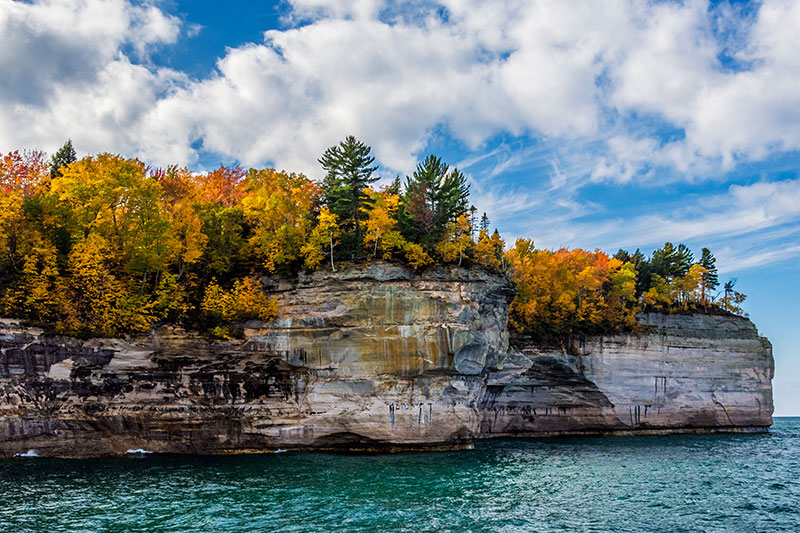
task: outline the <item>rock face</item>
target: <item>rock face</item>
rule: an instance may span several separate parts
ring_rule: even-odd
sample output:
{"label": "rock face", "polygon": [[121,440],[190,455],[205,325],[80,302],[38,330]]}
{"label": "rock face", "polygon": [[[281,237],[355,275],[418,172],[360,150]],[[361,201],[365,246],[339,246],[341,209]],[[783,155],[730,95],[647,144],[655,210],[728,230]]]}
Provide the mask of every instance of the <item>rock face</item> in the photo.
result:
{"label": "rock face", "polygon": [[642,334],[596,337],[582,344],[579,349],[580,355],[569,355],[535,346],[522,346],[522,353],[507,356],[498,369],[489,370],[485,395],[481,403],[483,414],[480,433],[503,436],[602,433],[662,433],[688,431],[760,431],[772,425],[772,381],[774,370],[771,345],[748,319],[730,316],[642,314],[637,318],[642,326]]}
{"label": "rock face", "polygon": [[505,278],[475,270],[439,268],[417,277],[406,269],[384,263],[338,272],[318,272],[291,283],[264,281],[280,299],[279,317],[273,324],[247,323],[243,340],[219,342],[168,325],[156,329],[149,337],[135,340],[95,339],[85,341],[48,335],[12,320],[0,320],[0,457],[35,450],[40,455],[79,457],[115,455],[134,449],[186,453],[234,453],[293,449],[392,450],[470,447],[477,437],[617,432],[743,430],[764,429],[771,424],[772,349],[746,318],[644,315],[645,335],[593,338],[581,347],[581,355],[566,355],[530,345],[510,350],[506,327],[508,304],[513,295]]}

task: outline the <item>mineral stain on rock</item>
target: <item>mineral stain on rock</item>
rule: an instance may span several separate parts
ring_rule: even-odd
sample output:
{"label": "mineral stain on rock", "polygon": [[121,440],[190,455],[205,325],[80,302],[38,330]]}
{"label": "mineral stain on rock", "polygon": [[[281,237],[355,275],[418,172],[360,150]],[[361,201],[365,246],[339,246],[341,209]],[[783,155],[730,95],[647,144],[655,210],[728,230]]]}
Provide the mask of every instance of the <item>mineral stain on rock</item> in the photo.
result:
{"label": "mineral stain on rock", "polygon": [[35,449],[41,456],[82,457],[121,455],[131,450],[216,454],[262,452],[291,449],[370,451],[469,448],[476,438],[575,434],[758,431],[771,426],[773,364],[770,344],[746,318],[703,315],[640,315],[643,333],[587,339],[576,356],[534,345],[509,346],[507,308],[513,293],[504,277],[477,270],[437,268],[418,275],[396,265],[374,264],[366,267],[301,275],[292,286],[281,283],[279,317],[272,323],[249,322],[242,340],[221,343],[171,325],[157,327],[149,338],[80,340],[46,335],[15,320],[0,320],[0,456],[9,457]]}

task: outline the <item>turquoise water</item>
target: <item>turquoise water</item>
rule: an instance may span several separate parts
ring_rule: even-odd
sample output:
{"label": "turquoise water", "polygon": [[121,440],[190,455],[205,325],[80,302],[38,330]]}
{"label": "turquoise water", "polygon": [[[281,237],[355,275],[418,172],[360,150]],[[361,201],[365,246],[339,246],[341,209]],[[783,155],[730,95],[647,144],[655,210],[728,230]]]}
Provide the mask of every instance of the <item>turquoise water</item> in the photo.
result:
{"label": "turquoise water", "polygon": [[800,531],[800,418],[778,419],[769,434],[745,435],[591,438],[481,441],[474,451],[353,456],[317,453],[287,453],[271,455],[223,457],[143,456],[114,460],[73,461],[37,458],[18,458],[0,463],[0,530],[5,531],[568,531]]}

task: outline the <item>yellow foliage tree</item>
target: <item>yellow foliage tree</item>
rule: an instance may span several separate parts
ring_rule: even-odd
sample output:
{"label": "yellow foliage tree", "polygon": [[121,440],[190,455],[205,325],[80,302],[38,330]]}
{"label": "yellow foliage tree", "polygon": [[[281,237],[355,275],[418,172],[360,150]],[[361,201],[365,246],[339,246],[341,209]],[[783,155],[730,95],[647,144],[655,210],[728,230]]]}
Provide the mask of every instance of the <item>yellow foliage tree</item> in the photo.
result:
{"label": "yellow foliage tree", "polygon": [[479,231],[477,242],[472,249],[475,262],[487,268],[500,269],[502,264],[503,259],[504,243],[496,230],[491,236],[486,228],[484,228]]}
{"label": "yellow foliage tree", "polygon": [[145,298],[132,291],[116,278],[107,267],[107,258],[111,256],[108,242],[99,234],[92,232],[74,246],[69,256],[69,268],[71,275],[69,286],[71,304],[64,327],[66,331],[81,334],[97,334],[107,336],[116,336],[126,333],[142,333],[150,327],[151,317],[147,312]]}
{"label": "yellow foliage tree", "polygon": [[256,319],[264,321],[271,321],[277,316],[278,306],[278,297],[269,297],[256,277],[252,276],[248,276],[241,280],[237,280],[234,285],[233,292],[236,303],[237,318],[241,320]]}
{"label": "yellow foliage tree", "polygon": [[394,252],[403,250],[406,242],[398,230],[397,212],[399,207],[400,195],[384,191],[375,191],[368,187],[365,192],[371,201],[367,206],[361,206],[361,211],[367,215],[363,243],[366,249],[371,251],[375,258],[380,247],[382,259],[390,259]]}
{"label": "yellow foliage tree", "polygon": [[642,302],[646,305],[658,310],[667,309],[672,302],[671,290],[667,282],[663,277],[653,274],[650,279],[650,288],[642,294]]}
{"label": "yellow foliage tree", "polygon": [[147,176],[144,164],[136,159],[127,159],[120,156],[106,153],[93,157],[87,157],[61,169],[61,175],[51,182],[51,192],[72,208],[77,225],[72,231],[77,237],[93,232],[103,237],[108,244],[106,251],[130,272],[142,273],[145,281],[149,273],[162,271],[174,257],[176,251],[170,247],[171,229],[169,222],[164,216],[164,198],[162,186],[156,178]]}
{"label": "yellow foliage tree", "polygon": [[227,324],[236,321],[244,321],[254,319],[265,321],[271,321],[277,316],[278,306],[278,298],[268,296],[258,279],[253,276],[249,276],[235,281],[232,290],[225,290],[213,279],[207,287],[202,301],[201,308],[216,326],[212,331],[216,336],[227,337],[228,333]]}
{"label": "yellow foliage tree", "polygon": [[436,250],[446,262],[456,262],[460,266],[467,250],[473,246],[472,229],[469,218],[467,214],[463,214],[458,216],[455,222],[448,223],[444,233],[444,238],[436,245]]}
{"label": "yellow foliage tree", "polygon": [[22,271],[17,286],[9,290],[2,300],[3,312],[12,315],[21,315],[33,320],[38,323],[52,325],[60,320],[63,312],[64,300],[64,287],[57,268],[56,251],[52,245],[40,239],[36,239],[35,244],[25,256],[23,260]]}
{"label": "yellow foliage tree", "polygon": [[416,243],[406,242],[404,245],[404,250],[406,259],[411,266],[416,270],[433,263],[433,259],[427,254],[422,246]]}
{"label": "yellow foliage tree", "polygon": [[250,243],[262,255],[264,267],[271,272],[275,272],[277,267],[290,265],[302,257],[302,248],[309,236],[313,223],[313,207],[319,195],[319,189],[316,184],[301,174],[281,172],[271,169],[256,170],[252,168],[248,173],[246,181],[247,193],[242,202],[245,215],[254,226],[254,232]]}
{"label": "yellow foliage tree", "polygon": [[322,208],[318,218],[317,225],[313,230],[308,240],[301,248],[301,253],[305,260],[305,266],[307,269],[314,270],[318,268],[324,258],[326,245],[330,257],[331,269],[335,272],[334,259],[334,247],[339,241],[340,231],[337,217],[326,208]]}
{"label": "yellow foliage tree", "polygon": [[182,277],[188,266],[197,263],[202,256],[208,240],[207,236],[203,231],[203,222],[198,213],[197,204],[200,197],[197,183],[187,168],[170,167],[166,172],[156,172],[155,176],[163,188],[164,194],[161,210],[170,228],[167,237],[167,243],[172,252],[169,256],[178,258],[178,279]]}

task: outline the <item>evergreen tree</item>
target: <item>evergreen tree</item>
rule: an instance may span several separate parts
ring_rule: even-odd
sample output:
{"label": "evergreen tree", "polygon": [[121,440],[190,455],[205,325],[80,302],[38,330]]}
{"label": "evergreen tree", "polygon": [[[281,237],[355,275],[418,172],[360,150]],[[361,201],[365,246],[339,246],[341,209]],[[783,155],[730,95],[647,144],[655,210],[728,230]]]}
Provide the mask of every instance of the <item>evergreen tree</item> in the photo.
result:
{"label": "evergreen tree", "polygon": [[678,245],[675,256],[675,277],[683,277],[689,272],[694,260],[693,254],[687,246],[682,243]]}
{"label": "evergreen tree", "polygon": [[51,180],[61,175],[61,168],[78,160],[70,138],[53,156],[50,170]]}
{"label": "evergreen tree", "polygon": [[613,257],[623,262],[624,263],[630,261],[630,257],[631,257],[628,251],[627,250],[619,249],[615,255]]}
{"label": "evergreen tree", "polygon": [[666,242],[663,248],[654,251],[650,263],[650,269],[652,274],[656,274],[667,280],[670,280],[685,276],[688,272],[693,262],[693,254],[686,245],[680,244],[676,247],[670,242]]}
{"label": "evergreen tree", "polygon": [[710,290],[714,290],[719,284],[717,267],[715,258],[708,248],[702,248],[702,255],[699,264],[707,270],[703,275],[704,282]]}
{"label": "evergreen tree", "polygon": [[400,195],[402,190],[402,184],[398,175],[394,180],[392,180],[391,184],[382,188],[385,193],[393,195]]}
{"label": "evergreen tree", "polygon": [[484,212],[481,219],[479,227],[479,231],[488,231],[490,224],[489,218],[488,217],[486,213]]}
{"label": "evergreen tree", "polygon": [[736,284],[737,280],[737,278],[732,278],[724,284],[724,298],[727,299],[734,293],[734,288]]}
{"label": "evergreen tree", "polygon": [[452,169],[438,157],[429,155],[422,163],[418,164],[413,176],[407,178],[398,218],[404,234],[411,242],[417,242],[430,249],[440,240],[447,224],[455,221],[457,217],[468,212],[469,187],[463,174],[457,169]]}
{"label": "evergreen tree", "polygon": [[327,173],[323,183],[323,191],[324,201],[330,210],[344,225],[353,227],[355,232],[354,241],[356,246],[352,251],[360,250],[360,244],[362,239],[360,221],[366,216],[362,208],[369,204],[369,197],[364,191],[372,183],[379,179],[373,174],[377,167],[373,165],[375,159],[370,154],[371,148],[351,135],[337,145],[328,148],[319,161]]}

